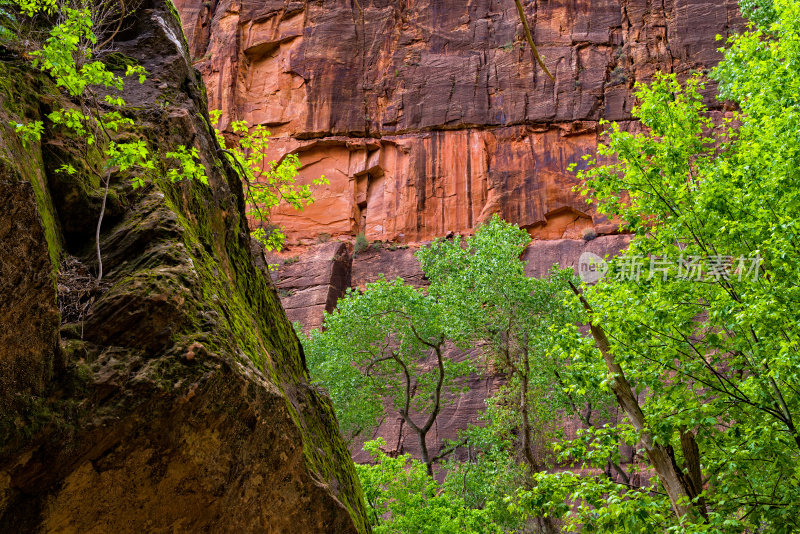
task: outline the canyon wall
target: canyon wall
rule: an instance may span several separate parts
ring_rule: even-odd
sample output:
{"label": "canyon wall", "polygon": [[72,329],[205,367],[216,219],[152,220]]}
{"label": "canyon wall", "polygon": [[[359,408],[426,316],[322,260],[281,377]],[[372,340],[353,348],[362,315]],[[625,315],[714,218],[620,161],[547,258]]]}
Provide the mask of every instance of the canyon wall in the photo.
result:
{"label": "canyon wall", "polygon": [[[150,73],[143,86],[127,78],[124,114],[136,122],[135,135],[144,140],[154,158],[180,146],[197,147],[209,182],[173,182],[154,171],[145,187],[133,190],[129,176],[113,171],[100,242],[105,276],[96,280],[95,234],[103,193],[80,141],[47,121],[40,142],[21,143],[13,125],[38,119],[71,102],[49,77],[31,68],[29,59],[0,43],[0,340],[0,532],[119,533],[162,532],[310,532],[365,533],[370,530],[354,465],[342,440],[329,400],[309,383],[302,350],[271,281],[262,251],[249,240],[241,182],[233,169],[217,157],[219,148],[209,124],[202,79],[190,64],[176,13],[169,0],[144,0],[114,40],[114,53],[99,56],[118,75],[131,63],[142,65]],[[72,165],[74,173],[55,172],[61,165]]]}
{"label": "canyon wall", "polygon": [[[273,219],[286,227],[290,247],[270,260],[282,265],[275,277],[288,316],[310,329],[321,325],[323,310],[331,311],[347,287],[360,287],[383,273],[389,278],[400,276],[417,286],[425,283],[413,253],[418,244],[454,233],[467,233],[495,213],[527,229],[534,239],[525,256],[530,275],[541,276],[555,263],[573,267],[583,250],[612,255],[627,243],[615,223],[598,214],[571,190],[577,182],[567,166],[594,152],[602,134],[601,120],[617,121],[632,131],[639,125],[631,120],[634,84],[650,80],[656,71],[674,72],[683,78],[696,71],[707,72],[719,59],[717,34],[725,36],[743,26],[735,0],[523,0],[534,38],[554,81],[533,65],[513,0],[265,0],[254,2],[237,0],[177,1],[196,68],[202,72],[208,86],[210,107],[223,110],[222,129],[235,119],[265,125],[272,131],[271,157],[277,159],[290,152],[300,154],[302,184],[325,174],[331,185],[314,189],[318,201],[302,213],[280,208]],[[493,377],[473,378],[470,391],[447,406],[431,436],[431,449],[477,418],[485,397],[498,385]],[[378,431],[395,451],[416,453],[416,440],[404,435],[399,418],[389,418]],[[355,256],[351,243],[362,232],[373,245]],[[706,86],[707,101],[718,110],[713,82]]]}
{"label": "canyon wall", "polygon": [[277,158],[289,152],[300,153],[304,183],[325,174],[331,184],[317,191],[318,202],[301,214],[282,209],[274,219],[288,228],[290,241],[310,243],[320,234],[353,235],[364,232],[368,239],[413,242],[469,230],[495,212],[529,229],[534,237],[546,239],[579,238],[590,226],[597,234],[612,233],[615,227],[596,214],[571,192],[575,178],[565,169],[597,146],[600,120],[629,120],[634,83],[648,80],[658,70],[686,75],[693,70],[705,71],[719,59],[715,35],[726,35],[739,24],[736,0],[530,0],[524,2],[536,43],[555,81],[533,66],[513,0],[308,0],[304,1],[178,0],[195,67],[202,72],[209,89],[210,107],[223,110],[223,128],[233,119],[267,126],[273,132],[272,155]]}

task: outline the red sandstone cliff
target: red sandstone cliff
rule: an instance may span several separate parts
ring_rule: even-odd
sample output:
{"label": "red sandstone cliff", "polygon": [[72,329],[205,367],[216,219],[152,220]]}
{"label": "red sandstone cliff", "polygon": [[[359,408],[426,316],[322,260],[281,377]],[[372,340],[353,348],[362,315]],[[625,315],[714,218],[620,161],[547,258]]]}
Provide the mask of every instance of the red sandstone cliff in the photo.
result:
{"label": "red sandstone cliff", "polygon": [[300,152],[305,182],[324,174],[331,184],[317,193],[318,202],[302,214],[283,210],[275,220],[286,225],[291,241],[312,241],[319,233],[354,235],[364,230],[369,239],[413,242],[467,230],[497,211],[544,239],[580,238],[584,229],[594,225],[601,234],[614,230],[570,191],[575,181],[565,168],[597,145],[599,119],[628,120],[634,82],[647,80],[657,69],[682,73],[710,67],[719,59],[715,34],[725,35],[739,22],[735,0],[593,0],[524,1],[537,44],[555,81],[533,67],[513,0],[428,0],[416,1],[360,0],[361,12],[352,0],[264,0],[260,2],[177,0],[192,54],[208,85],[211,108],[223,109],[225,120],[240,119],[268,126],[276,137],[271,146],[276,157],[291,151]]}
{"label": "red sandstone cliff", "polygon": [[[324,173],[331,185],[316,190],[317,202],[303,213],[281,210],[276,216],[293,244],[312,245],[291,248],[277,278],[288,317],[310,327],[320,326],[323,310],[331,310],[346,287],[362,285],[384,272],[390,278],[398,275],[417,285],[424,283],[411,249],[396,248],[396,243],[417,243],[454,232],[467,232],[496,212],[528,229],[536,240],[526,253],[531,275],[543,275],[553,263],[573,266],[583,250],[612,254],[626,244],[625,237],[613,235],[617,226],[597,215],[571,190],[576,181],[566,167],[597,148],[600,119],[629,122],[634,83],[649,80],[656,70],[683,73],[711,68],[718,60],[716,34],[726,35],[741,25],[736,0],[524,0],[535,40],[555,81],[533,66],[513,0],[327,0],[241,2],[237,0],[177,0],[192,54],[208,85],[210,106],[223,110],[224,123],[237,118],[268,126],[276,137],[272,144],[273,158],[297,151],[303,164],[301,181],[307,183]],[[491,379],[476,380],[471,390],[442,413],[430,440],[437,443],[474,420],[492,386]],[[398,421],[387,421],[379,432],[400,451],[414,452],[414,439],[404,440]],[[352,248],[341,243],[362,232],[371,240],[393,243],[352,258]],[[706,87],[710,99],[715,87]]]}

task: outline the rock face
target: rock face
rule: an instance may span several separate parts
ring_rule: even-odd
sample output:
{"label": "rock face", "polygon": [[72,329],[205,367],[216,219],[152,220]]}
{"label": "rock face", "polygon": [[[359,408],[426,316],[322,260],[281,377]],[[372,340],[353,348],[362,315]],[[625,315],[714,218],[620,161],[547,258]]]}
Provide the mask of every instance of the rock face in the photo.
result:
{"label": "rock face", "polygon": [[736,0],[670,0],[659,4],[646,0],[524,1],[537,45],[556,81],[533,67],[513,0],[424,0],[420,2],[376,0],[265,0],[261,2],[179,0],[177,6],[182,15],[193,59],[208,83],[211,106],[222,110],[226,122],[237,118],[268,126],[274,134],[273,157],[296,151],[303,161],[302,178],[307,183],[324,173],[331,183],[317,192],[319,202],[301,214],[282,210],[276,221],[285,224],[293,242],[311,241],[320,233],[351,236],[363,231],[370,240],[413,242],[469,230],[495,212],[531,230],[532,236],[547,239],[577,239],[591,227],[596,234],[613,233],[614,225],[598,216],[570,191],[575,180],[566,168],[597,147],[600,120],[629,120],[634,82],[646,81],[658,70],[682,73],[709,68],[719,59],[715,35],[726,35],[739,24]]}
{"label": "rock face", "polygon": [[321,327],[324,311],[331,312],[339,299],[350,285],[350,271],[351,257],[347,244],[340,242],[332,242],[313,248],[301,256],[293,256],[285,260],[279,276],[275,278],[284,309],[292,321],[301,323],[308,330]]}
{"label": "rock face", "polygon": [[[198,147],[211,184],[169,182],[158,178],[142,190],[133,190],[126,179],[114,179],[101,239],[105,277],[101,284],[94,283],[94,228],[100,208],[98,188],[80,164],[81,153],[56,132],[46,129],[41,142],[23,148],[8,123],[40,117],[63,98],[50,80],[4,52],[0,72],[0,297],[0,532],[331,532],[352,533],[369,531],[361,489],[328,400],[309,385],[302,351],[266,271],[263,254],[252,250],[245,217],[241,185],[232,169],[216,157],[218,147],[208,124],[203,83],[189,62],[177,17],[169,1],[145,0],[114,44],[118,53],[143,65],[151,75],[142,87],[129,80],[124,95],[141,136],[155,153],[183,145]],[[56,174],[53,168],[69,161],[79,170],[75,175]]]}
{"label": "rock face", "polygon": [[[40,394],[50,379],[57,359],[59,316],[53,279],[53,264],[45,229],[38,223],[39,209],[51,219],[53,215],[51,206],[36,207],[37,188],[45,177],[31,169],[43,169],[40,158],[36,159],[23,152],[18,169],[0,161],[0,196],[4,204],[4,211],[0,221],[0,293],[3,297],[0,334],[0,407],[7,406],[11,401],[13,393]],[[7,325],[24,325],[25,329],[4,327]]]}
{"label": "rock face", "polygon": [[[284,225],[291,244],[299,245],[285,254],[294,260],[276,273],[289,318],[315,328],[346,286],[360,287],[381,275],[400,276],[416,286],[425,283],[412,252],[419,243],[452,233],[468,233],[495,213],[527,229],[535,240],[525,255],[530,275],[541,276],[555,264],[574,266],[583,251],[612,255],[627,244],[616,223],[599,215],[571,190],[577,181],[566,168],[595,150],[602,132],[601,119],[618,121],[632,131],[640,126],[631,120],[634,83],[649,81],[656,71],[675,72],[684,77],[694,70],[705,71],[719,60],[717,33],[724,36],[741,27],[736,0],[614,0],[550,1],[522,0],[538,47],[555,81],[533,66],[513,0],[331,0],[265,0],[254,3],[231,0],[177,0],[194,61],[207,82],[211,107],[223,110],[223,129],[233,119],[266,126],[273,132],[272,159],[293,152],[300,155],[302,184],[325,174],[331,185],[314,190],[318,201],[302,213],[279,209],[273,220]],[[432,435],[431,449],[477,418],[485,397],[495,385],[491,378],[471,382],[471,391],[448,407]],[[404,434],[399,421],[389,418],[378,431],[396,451],[415,453],[417,440]],[[360,233],[379,245],[352,257],[332,244],[316,245],[320,236],[348,241]],[[716,87],[707,84],[709,101]]]}

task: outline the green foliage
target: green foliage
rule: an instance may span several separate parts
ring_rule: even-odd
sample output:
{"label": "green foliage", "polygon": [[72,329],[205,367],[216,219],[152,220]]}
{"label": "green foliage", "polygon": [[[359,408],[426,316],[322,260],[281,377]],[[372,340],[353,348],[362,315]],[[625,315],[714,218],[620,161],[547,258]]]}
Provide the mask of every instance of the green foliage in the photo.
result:
{"label": "green foliage", "polygon": [[558,459],[560,465],[569,465],[577,469],[573,471],[541,472],[534,474],[535,483],[531,488],[519,487],[506,499],[512,511],[527,516],[548,515],[567,520],[563,528],[564,532],[611,532],[620,534],[632,532],[666,532],[674,519],[667,496],[657,491],[655,485],[642,488],[618,483],[606,476],[592,476],[584,473],[602,470],[611,461],[620,462],[619,444],[634,445],[639,437],[630,425],[605,425],[601,427],[590,427],[578,430],[576,439],[556,445],[556,449],[560,452]]}
{"label": "green foliage", "polygon": [[369,247],[369,242],[363,232],[357,235],[354,245],[354,257],[360,253],[367,250]]}
{"label": "green foliage", "polygon": [[[246,121],[235,121],[230,124],[234,134],[238,135],[238,146],[227,147],[225,138],[220,131],[216,130],[217,139],[223,151],[231,160],[245,186],[245,194],[248,205],[247,215],[259,225],[252,233],[253,237],[268,250],[281,251],[286,236],[280,228],[270,224],[270,216],[273,209],[283,202],[300,211],[315,201],[309,185],[298,186],[295,180],[301,165],[297,154],[288,154],[280,161],[266,161],[270,132],[260,125],[250,128]],[[216,126],[221,116],[221,111],[215,110],[210,113],[212,124]],[[328,185],[329,181],[322,176],[312,182],[314,186]]]}
{"label": "green foliage", "polygon": [[497,523],[497,516],[502,514],[506,507],[494,501],[486,502],[482,508],[471,507],[460,497],[443,489],[426,471],[425,464],[406,455],[391,457],[379,450],[386,445],[382,439],[366,443],[364,449],[372,455],[375,465],[356,465],[369,508],[374,534],[393,534],[397,533],[432,534],[471,533],[478,534],[501,533],[505,532],[501,523]]}
{"label": "green foliage", "polygon": [[188,151],[185,146],[178,146],[176,151],[166,152],[165,157],[177,160],[179,164],[179,168],[172,168],[168,170],[166,177],[172,182],[176,182],[184,180],[198,181],[208,186],[208,183],[205,166],[199,162],[199,154],[197,148],[193,147]]}
{"label": "green foliage", "polygon": [[41,140],[41,136],[43,131],[43,121],[33,121],[27,124],[15,123],[12,124],[15,128],[17,134],[25,147],[27,147],[32,143],[37,143]]}
{"label": "green foliage", "polygon": [[[602,214],[621,217],[635,236],[627,252],[612,263],[611,273],[639,258],[656,258],[673,266],[662,272],[644,260],[639,277],[611,276],[582,290],[594,311],[593,321],[609,333],[609,350],[637,391],[648,392],[643,407],[649,432],[657,443],[671,446],[679,466],[688,469],[679,437],[689,431],[698,445],[704,492],[693,506],[706,514],[682,523],[669,513],[670,502],[657,492],[609,487],[607,480],[566,475],[541,475],[537,489],[549,487],[555,491],[547,502],[576,501],[592,513],[569,513],[573,527],[595,525],[597,530],[620,532],[628,528],[676,532],[791,532],[800,528],[800,436],[796,427],[800,410],[798,346],[799,342],[797,212],[800,207],[800,127],[800,83],[797,74],[800,57],[800,5],[793,1],[777,0],[769,39],[759,29],[731,38],[724,60],[712,75],[719,83],[720,98],[736,101],[742,111],[716,125],[704,105],[698,76],[680,85],[672,75],[659,75],[650,86],[638,86],[639,103],[633,112],[649,130],[640,134],[625,133],[613,124],[608,132],[609,142],[598,154],[611,164],[599,165],[590,157],[590,167],[578,175],[587,182],[584,191]],[[595,349],[574,350],[582,333],[568,325],[560,341],[575,340],[563,351],[603,386],[608,371]],[[689,258],[726,258],[729,270],[681,278],[676,267]],[[590,447],[581,456],[591,461]],[[756,258],[757,272],[748,259]]]}
{"label": "green foliage", "polygon": [[33,51],[30,55],[34,58],[33,65],[50,74],[58,86],[64,88],[73,97],[83,96],[89,86],[94,85],[122,90],[124,82],[121,78],[108,71],[102,61],[88,61],[91,57],[91,47],[97,43],[97,38],[92,30],[92,19],[88,9],[76,9],[65,7],[60,9],[64,20],[50,29],[50,35],[41,50]]}
{"label": "green foliage", "polygon": [[753,22],[760,28],[767,30],[770,26],[778,18],[773,4],[773,0],[740,0],[740,8],[742,13],[745,17]]}
{"label": "green foliage", "polygon": [[463,344],[480,348],[493,368],[507,375],[508,382],[498,394],[516,419],[517,425],[526,428],[544,444],[553,438],[554,423],[565,412],[577,415],[580,407],[590,403],[595,409],[607,407],[610,399],[606,394],[590,387],[566,389],[566,384],[585,380],[581,370],[565,365],[569,360],[551,350],[558,329],[577,320],[575,309],[564,305],[567,283],[574,278],[571,270],[553,270],[549,276],[539,279],[528,277],[525,273],[525,263],[519,259],[531,239],[527,232],[494,216],[491,220],[477,229],[475,235],[464,239],[438,240],[417,253],[426,276],[431,282],[428,292],[443,302],[449,335]]}
{"label": "green foliage", "polygon": [[352,289],[339,301],[337,311],[325,315],[324,331],[312,331],[309,337],[303,339],[310,375],[324,385],[331,395],[344,433],[351,438],[374,429],[383,410],[383,398],[390,399],[393,407],[409,424],[428,432],[441,408],[443,392],[455,393],[463,390],[457,379],[472,371],[470,362],[456,362],[443,354],[447,339],[441,303],[423,291],[407,285],[399,278],[391,282],[381,279],[367,286],[363,293]]}
{"label": "green foliage", "polygon": [[[124,143],[109,142],[105,152],[107,157],[106,164],[106,168],[117,168],[121,172],[125,172],[132,168],[137,167],[148,170],[152,170],[154,166],[153,162],[149,159],[149,152],[145,142],[138,140],[137,141]],[[134,175],[131,179],[131,183],[134,189],[145,185],[144,179],[139,175]]]}
{"label": "green foliage", "polygon": [[316,382],[323,385],[333,402],[339,423],[340,431],[349,445],[356,437],[367,434],[376,427],[384,412],[384,408],[380,401],[380,389],[370,377],[365,377],[357,366],[347,360],[348,352],[342,352],[337,346],[330,343],[330,337],[317,330],[312,331],[308,337],[304,336],[300,329],[296,329],[303,345],[310,377]]}
{"label": "green foliage", "polygon": [[[539,473],[535,474],[536,486],[532,489],[519,489],[514,496],[506,498],[513,512],[525,515],[548,515],[556,517],[570,516],[571,521],[565,525],[562,532],[599,532],[625,534],[636,532],[668,532],[671,516],[668,500],[662,496],[621,485],[605,477],[589,477],[570,471],[562,471],[554,473]],[[578,504],[570,506],[573,502]]]}
{"label": "green foliage", "polygon": [[9,2],[9,4],[16,4],[25,16],[31,17],[40,13],[47,14],[52,14],[56,11],[58,3],[54,0],[14,0],[13,2]]}
{"label": "green foliage", "polygon": [[[493,494],[515,495],[520,488],[536,488],[538,475],[554,465],[554,452],[550,444],[558,439],[564,414],[576,415],[587,425],[592,426],[591,414],[604,417],[610,404],[610,396],[599,388],[585,386],[591,379],[584,368],[572,365],[569,353],[552,351],[565,325],[572,325],[579,317],[574,308],[564,304],[568,282],[574,282],[573,271],[555,269],[543,279],[527,277],[521,255],[531,239],[527,232],[496,217],[477,229],[473,237],[436,241],[416,254],[430,283],[429,292],[442,302],[450,335],[463,344],[481,349],[492,368],[506,375],[506,383],[491,400],[484,418],[488,423],[486,429],[472,428],[465,433],[472,457],[469,463],[451,462],[448,467],[454,477],[461,475],[462,491],[476,507]],[[529,508],[523,514],[535,519],[542,528],[553,530],[552,513],[542,508]],[[619,462],[610,451],[605,451],[604,462]],[[507,524],[514,526],[514,514],[507,516]],[[521,452],[522,465],[517,464],[517,451]]]}
{"label": "green foliage", "polygon": [[[445,339],[462,348],[478,348],[492,368],[507,375],[507,383],[490,403],[485,418],[487,427],[470,427],[452,447],[467,446],[470,452],[469,462],[448,461],[443,489],[448,499],[454,499],[473,510],[487,510],[501,495],[514,495],[518,488],[532,485],[531,475],[546,467],[540,455],[534,453],[534,440],[546,451],[548,442],[556,438],[555,427],[564,412],[578,411],[577,403],[595,402],[595,408],[608,404],[608,395],[587,388],[568,390],[562,382],[582,370],[573,371],[550,351],[554,327],[572,323],[578,316],[563,306],[566,284],[573,276],[569,271],[557,271],[542,281],[526,276],[521,254],[531,239],[526,232],[495,217],[470,237],[436,241],[416,254],[431,285],[425,291],[412,288],[399,281],[370,283],[363,294],[351,290],[339,304],[338,311],[326,316],[323,333],[315,332],[303,340],[311,376],[329,389],[344,433],[352,437],[373,428],[382,412],[384,398],[390,398],[400,414],[408,413],[409,399],[417,413],[437,413],[436,367],[426,363]],[[470,372],[470,366],[443,359],[445,389],[458,392],[456,378]],[[502,507],[492,511],[494,523],[510,529],[523,527],[524,514]],[[523,449],[524,466],[517,461],[519,447]],[[430,458],[423,452],[423,463],[430,464]],[[401,511],[397,507],[391,517],[399,517]]]}
{"label": "green foliage", "polygon": [[[468,506],[478,509],[485,508],[490,502],[514,501],[507,497],[515,495],[518,489],[527,485],[528,477],[528,470],[525,465],[518,462],[518,445],[519,421],[514,411],[505,406],[505,400],[499,395],[486,400],[487,408],[481,416],[482,426],[471,426],[460,434],[463,446],[467,452],[468,457],[466,461],[460,460],[453,456],[446,461],[443,466],[447,474],[442,485],[443,490],[462,499]],[[505,507],[494,507],[493,519],[507,531],[516,531],[524,528],[525,522],[525,513],[510,506]]]}
{"label": "green foliage", "polygon": [[[503,221],[496,214],[489,222],[478,227],[474,236],[433,241],[430,246],[421,248],[417,254],[426,277],[430,280],[429,294],[442,301],[447,317],[446,322],[450,334],[461,341],[473,345],[489,341],[491,349],[487,355],[502,357],[495,362],[503,367],[501,371],[513,371],[520,366],[511,354],[549,337],[550,325],[567,322],[574,317],[561,305],[570,271],[555,271],[552,278],[535,279],[525,275],[525,263],[519,259],[531,239],[525,230]],[[543,344],[536,348],[541,355],[545,355],[547,345]]]}

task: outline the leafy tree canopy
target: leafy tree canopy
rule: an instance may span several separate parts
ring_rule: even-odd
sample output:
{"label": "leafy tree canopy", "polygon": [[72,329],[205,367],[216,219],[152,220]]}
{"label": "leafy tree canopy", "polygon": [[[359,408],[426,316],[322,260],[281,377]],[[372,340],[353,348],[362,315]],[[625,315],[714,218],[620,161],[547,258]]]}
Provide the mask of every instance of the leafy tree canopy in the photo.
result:
{"label": "leafy tree canopy", "polygon": [[[653,529],[674,532],[790,532],[798,529],[800,513],[800,437],[796,424],[800,412],[798,342],[798,277],[797,220],[800,168],[798,67],[800,60],[800,3],[778,0],[771,4],[776,16],[769,26],[730,38],[724,60],[711,76],[719,82],[720,98],[734,101],[741,109],[727,118],[712,115],[703,103],[701,78],[694,76],[681,85],[673,75],[659,75],[650,86],[640,86],[635,114],[649,130],[634,135],[613,124],[599,155],[617,162],[601,165],[589,158],[590,167],[578,174],[587,183],[584,192],[602,213],[621,216],[635,236],[627,252],[612,263],[613,276],[581,289],[584,307],[600,351],[570,352],[577,363],[611,377],[604,385],[621,380],[645,395],[635,419],[636,442],[650,451],[663,451],[672,456],[673,466],[652,463],[661,483],[646,494],[631,495],[627,487],[589,486],[570,475],[543,475],[535,492],[575,485],[573,490],[552,496],[545,506],[555,506],[567,497],[591,505],[599,530],[624,532],[623,526],[610,527],[615,518],[637,519]],[[564,514],[585,527],[584,518],[563,509]],[[617,495],[605,505],[592,495]],[[588,479],[589,484],[607,484],[600,479]],[[671,506],[682,518],[667,513]],[[584,334],[573,328],[576,339]]]}

